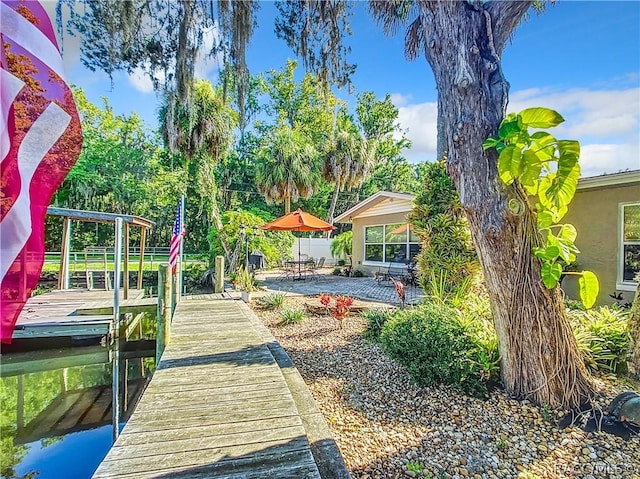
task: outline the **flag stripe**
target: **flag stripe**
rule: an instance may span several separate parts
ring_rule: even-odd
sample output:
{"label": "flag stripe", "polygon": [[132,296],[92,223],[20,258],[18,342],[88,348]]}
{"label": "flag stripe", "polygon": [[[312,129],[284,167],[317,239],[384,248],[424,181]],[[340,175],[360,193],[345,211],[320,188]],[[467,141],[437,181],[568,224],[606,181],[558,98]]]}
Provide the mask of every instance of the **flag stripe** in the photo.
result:
{"label": "flag stripe", "polygon": [[2,32],[3,36],[9,37],[44,63],[62,79],[66,81],[62,58],[57,48],[55,38],[50,38],[39,29],[6,4],[1,3]]}
{"label": "flag stripe", "polygon": [[0,150],[0,160],[4,159],[9,151],[10,147],[11,139],[9,132],[9,115],[11,111],[11,106],[25,83],[14,75],[4,69],[0,69],[0,83],[2,86],[1,92],[0,105],[2,112],[0,116],[1,125]]}
{"label": "flag stripe", "polygon": [[18,154],[18,166],[20,174],[21,186],[20,193],[12,207],[0,223],[0,248],[2,252],[2,257],[0,265],[0,278],[4,277],[9,268],[20,252],[31,234],[31,209],[30,184],[33,176],[39,164],[49,150],[58,140],[69,124],[71,117],[55,103],[51,103],[28,131],[20,146]]}
{"label": "flag stripe", "polygon": [[178,205],[173,227],[169,255],[169,263],[172,267],[172,270],[175,272],[178,259],[180,255],[180,248],[184,231],[182,223],[182,199],[180,199]]}

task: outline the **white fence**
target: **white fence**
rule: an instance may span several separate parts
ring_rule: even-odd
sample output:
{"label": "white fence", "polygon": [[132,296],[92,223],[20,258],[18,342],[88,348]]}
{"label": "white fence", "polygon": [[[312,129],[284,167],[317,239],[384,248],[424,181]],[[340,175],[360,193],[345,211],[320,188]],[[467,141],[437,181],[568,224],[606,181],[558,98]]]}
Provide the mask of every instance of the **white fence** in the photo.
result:
{"label": "white fence", "polygon": [[322,257],[325,257],[325,265],[333,265],[340,258],[333,258],[331,254],[330,247],[332,239],[322,238],[305,238],[295,239],[293,250],[293,258],[297,260],[298,256],[298,245],[300,245],[300,251],[302,259],[309,258],[313,258],[317,260]]}

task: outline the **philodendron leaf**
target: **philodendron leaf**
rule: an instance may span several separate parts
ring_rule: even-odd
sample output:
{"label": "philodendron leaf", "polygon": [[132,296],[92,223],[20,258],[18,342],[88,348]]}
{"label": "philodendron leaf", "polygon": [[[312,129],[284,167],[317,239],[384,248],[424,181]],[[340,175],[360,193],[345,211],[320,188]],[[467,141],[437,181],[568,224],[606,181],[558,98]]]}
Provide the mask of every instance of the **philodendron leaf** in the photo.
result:
{"label": "philodendron leaf", "polygon": [[553,224],[554,220],[552,213],[544,208],[543,210],[541,206],[538,206],[537,208],[539,212],[537,216],[538,229],[545,229],[549,227]]}
{"label": "philodendron leaf", "polygon": [[562,268],[560,264],[554,263],[543,262],[541,270],[541,274],[542,280],[544,284],[547,289],[551,289],[555,287],[558,283],[560,279],[562,272]]}
{"label": "philodendron leaf", "polygon": [[579,279],[578,280],[580,297],[584,305],[587,309],[592,307],[595,303],[599,292],[599,283],[595,274],[590,271],[583,271]]}
{"label": "philodendron leaf", "polygon": [[512,183],[516,177],[520,174],[522,166],[522,151],[514,145],[508,145],[500,154],[498,160],[498,170],[500,177],[504,183],[508,185]]}
{"label": "philodendron leaf", "polygon": [[537,248],[533,251],[537,257],[543,260],[550,261],[557,259],[560,254],[560,248],[554,245],[552,245],[545,248]]}
{"label": "philodendron leaf", "polygon": [[498,132],[498,137],[504,140],[509,140],[520,133],[521,129],[518,120],[517,116],[514,114],[510,114],[505,117],[501,123]]}
{"label": "philodendron leaf", "polygon": [[556,126],[564,121],[564,119],[560,114],[553,110],[540,107],[530,108],[524,110],[519,113],[522,123],[527,126],[534,128],[547,128]]}
{"label": "philodendron leaf", "polygon": [[577,232],[575,227],[571,224],[563,224],[557,236],[562,239],[568,242],[574,242],[577,236]]}
{"label": "philodendron leaf", "polygon": [[484,141],[482,146],[483,146],[484,151],[490,148],[495,147],[500,143],[501,143],[500,139],[496,137],[490,137]]}

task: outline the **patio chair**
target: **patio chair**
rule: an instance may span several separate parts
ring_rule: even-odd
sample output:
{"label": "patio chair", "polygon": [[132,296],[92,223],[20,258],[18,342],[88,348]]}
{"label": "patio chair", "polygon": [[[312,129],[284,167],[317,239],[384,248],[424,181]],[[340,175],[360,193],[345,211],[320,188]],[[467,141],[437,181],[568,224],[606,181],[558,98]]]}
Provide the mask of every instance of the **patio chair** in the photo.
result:
{"label": "patio chair", "polygon": [[276,279],[283,280],[293,278],[297,272],[293,265],[289,262],[282,260],[279,269],[279,275]]}
{"label": "patio chair", "polygon": [[319,280],[319,275],[317,271],[323,266],[326,258],[322,256],[317,263],[312,260],[305,264],[305,274],[312,279]]}

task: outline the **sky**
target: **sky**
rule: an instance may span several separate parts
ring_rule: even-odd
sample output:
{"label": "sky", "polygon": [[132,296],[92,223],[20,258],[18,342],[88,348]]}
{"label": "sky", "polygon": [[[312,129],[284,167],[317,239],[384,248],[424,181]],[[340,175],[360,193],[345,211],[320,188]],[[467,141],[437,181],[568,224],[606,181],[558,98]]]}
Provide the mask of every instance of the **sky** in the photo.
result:
{"label": "sky", "polygon": [[[556,109],[567,121],[551,131],[558,138],[579,140],[582,148],[581,163],[583,177],[640,168],[640,1],[561,1],[548,5],[543,14],[532,13],[518,28],[503,54],[503,72],[510,84],[510,99],[508,111],[519,111],[532,105]],[[436,152],[436,109],[437,93],[432,72],[424,57],[410,62],[404,57],[404,32],[387,38],[367,13],[366,2],[358,2],[352,22],[353,35],[349,40],[352,49],[350,61],[358,65],[353,84],[357,92],[372,91],[381,99],[388,93],[399,110],[399,125],[412,142],[412,148],[403,153],[410,162],[434,160]],[[100,105],[100,97],[106,97],[117,114],[129,114],[134,110],[150,128],[157,126],[156,114],[159,103],[149,81],[140,75],[115,74],[113,84],[104,73],[87,71],[80,63],[77,48],[72,38],[65,37],[63,54],[69,81],[84,89],[90,101]],[[252,74],[283,68],[288,58],[296,58],[284,43],[273,34],[273,20],[277,12],[272,2],[262,1],[258,19],[258,25],[247,53],[248,66]],[[197,76],[215,81],[218,65],[214,59],[202,59],[197,66]],[[46,9],[53,13],[55,1],[45,2]],[[338,92],[339,97],[347,99],[347,92]]]}

